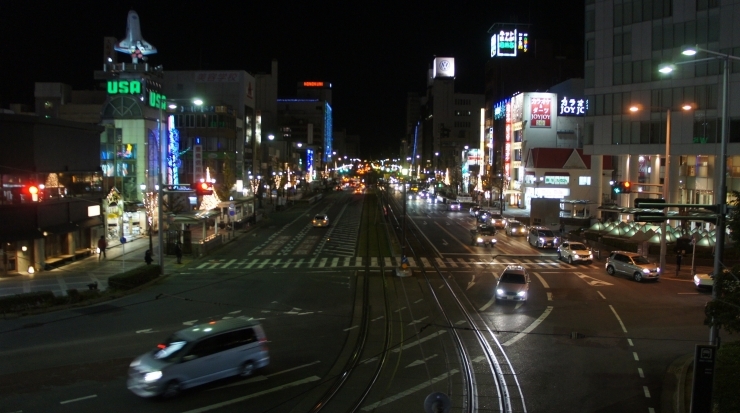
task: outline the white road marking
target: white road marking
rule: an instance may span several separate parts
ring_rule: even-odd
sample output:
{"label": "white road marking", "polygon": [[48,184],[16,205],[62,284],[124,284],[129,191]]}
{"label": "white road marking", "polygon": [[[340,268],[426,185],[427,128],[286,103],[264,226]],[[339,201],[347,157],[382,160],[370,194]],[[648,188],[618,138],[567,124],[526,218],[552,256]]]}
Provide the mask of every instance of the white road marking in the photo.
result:
{"label": "white road marking", "polygon": [[627,331],[621,319],[618,315],[616,311],[612,305],[609,305],[609,306],[617,319],[623,331],[623,332],[627,333]]}
{"label": "white road marking", "polygon": [[549,289],[550,288],[546,281],[545,281],[543,277],[541,277],[539,273],[536,272],[532,273],[538,278],[545,288]]}
{"label": "white road marking", "polygon": [[628,338],[627,340],[630,346],[634,346],[634,345],[631,339]]}
{"label": "white road marking", "polygon": [[495,299],[494,297],[490,297],[492,298],[485,304],[481,307],[480,307],[478,311],[484,311],[487,309],[494,303]]}
{"label": "white road marking", "polygon": [[402,307],[396,310],[395,311],[395,312],[399,312],[405,309],[406,309],[406,307]]}
{"label": "white road marking", "polygon": [[423,299],[420,299],[416,301],[413,303],[415,304],[423,301]]}
{"label": "white road marking", "polygon": [[648,410],[649,413],[655,413],[655,412],[654,408],[650,407]]}
{"label": "white road marking", "polygon": [[227,268],[237,260],[235,259],[231,259],[230,261],[224,264],[222,268]]}
{"label": "white road marking", "polygon": [[85,400],[98,397],[96,396],[98,395],[91,395],[87,396],[74,399],[67,400],[65,401],[61,401],[60,404],[66,404],[79,401]]}
{"label": "white road marking", "polygon": [[442,381],[459,372],[456,368],[448,372],[431,379],[395,395],[387,397],[380,401],[366,406],[361,409],[364,411],[369,411],[377,409],[377,408],[403,398],[438,382]]}
{"label": "white road marking", "polygon": [[276,376],[282,374],[290,372],[317,364],[322,362],[318,360],[313,362],[301,365],[291,368],[283,370],[267,375],[256,376],[243,380],[237,382],[214,388],[210,388],[209,391],[221,389],[261,381],[263,381]]}
{"label": "white road marking", "polygon": [[442,244],[445,246],[449,245],[444,238],[443,240],[442,238]]}
{"label": "white road marking", "polygon": [[515,309],[518,309],[523,306],[524,302],[523,301],[519,301],[515,306]]}
{"label": "white road marking", "polygon": [[635,352],[633,352],[633,356],[635,361],[639,361],[639,358],[637,353]]}
{"label": "white road marking", "polygon": [[416,320],[415,320],[408,324],[408,325],[412,325],[420,323],[427,318],[429,317],[427,316],[420,319]]}
{"label": "white road marking", "polygon": [[552,298],[552,294],[551,292],[547,292],[547,297],[548,301],[552,301],[553,300]]}
{"label": "white road marking", "polygon": [[241,312],[243,310],[238,310],[230,312],[227,314],[237,314]]}
{"label": "white road marking", "polygon": [[447,332],[443,330],[440,330],[425,337],[415,341],[411,342],[400,347],[397,347],[391,350],[391,352],[396,353],[410,348],[421,344],[422,343],[435,338],[440,335]]}
{"label": "white road marking", "polygon": [[599,291],[596,292],[604,299],[606,299],[606,297]]}
{"label": "white road marking", "polygon": [[136,331],[137,334],[144,333],[146,334],[151,333],[157,332],[156,330],[152,330],[150,327],[149,329],[139,330]]}
{"label": "white road marking", "polygon": [[359,327],[356,325],[351,327],[350,327],[343,330],[344,331],[346,331],[344,332],[354,329]]}
{"label": "white road marking", "polygon": [[184,412],[185,413],[201,413],[237,403],[267,394],[289,388],[312,382],[319,381],[321,377],[315,376],[311,376],[304,379],[285,384],[286,385],[279,386],[259,392],[218,403]]}
{"label": "white road marking", "polygon": [[374,319],[371,319],[371,321],[375,321],[381,319],[385,318],[383,317],[385,316],[380,316]]}
{"label": "white road marking", "polygon": [[649,390],[647,386],[643,386],[644,391],[645,395],[646,398],[650,398],[651,396]]}
{"label": "white road marking", "polygon": [[455,325],[458,325],[466,323],[466,321],[464,320],[460,320],[456,322]]}
{"label": "white road marking", "polygon": [[413,362],[407,365],[406,368],[413,367],[427,363],[425,362],[433,358],[437,357],[437,354],[434,354],[422,360],[416,360]]}
{"label": "white road marking", "polygon": [[508,346],[512,344],[519,340],[525,336],[540,324],[550,313],[554,307],[548,306],[540,317],[537,319],[524,330],[503,344],[503,346]]}
{"label": "white road marking", "polygon": [[587,283],[592,286],[609,286],[613,285],[613,284],[591,277],[585,274],[576,272],[574,274],[583,280]]}
{"label": "white road marking", "polygon": [[191,326],[195,324],[198,320],[197,319],[195,320],[191,320],[183,322],[183,325],[187,325]]}
{"label": "white road marking", "polygon": [[644,378],[644,373],[642,369],[643,368],[638,368],[638,373],[641,378]]}

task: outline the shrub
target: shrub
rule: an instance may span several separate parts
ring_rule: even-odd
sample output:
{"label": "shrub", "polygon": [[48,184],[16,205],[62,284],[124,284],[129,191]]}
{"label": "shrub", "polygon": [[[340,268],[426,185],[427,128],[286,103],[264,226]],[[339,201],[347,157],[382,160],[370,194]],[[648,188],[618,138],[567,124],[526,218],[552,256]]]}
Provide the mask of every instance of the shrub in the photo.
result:
{"label": "shrub", "polygon": [[736,412],[740,411],[740,392],[737,391],[737,387],[740,382],[740,342],[731,342],[723,343],[717,353],[715,364],[715,372],[713,397],[715,407],[714,411],[727,412]]}
{"label": "shrub", "polygon": [[157,278],[160,272],[160,267],[157,265],[144,265],[128,271],[112,276],[108,280],[108,287],[112,290],[128,290],[137,287]]}
{"label": "shrub", "polygon": [[52,291],[37,291],[33,292],[0,297],[0,311],[5,312],[14,312],[49,304],[54,302],[55,297]]}

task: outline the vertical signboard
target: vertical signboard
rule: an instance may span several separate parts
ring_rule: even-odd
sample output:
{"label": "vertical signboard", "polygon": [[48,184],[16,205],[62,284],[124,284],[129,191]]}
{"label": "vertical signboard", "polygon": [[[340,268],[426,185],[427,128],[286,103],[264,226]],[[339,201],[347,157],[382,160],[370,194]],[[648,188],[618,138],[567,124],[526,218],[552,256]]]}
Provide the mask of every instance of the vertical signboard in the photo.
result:
{"label": "vertical signboard", "polygon": [[551,127],[552,107],[552,99],[549,95],[548,97],[530,96],[530,127],[541,128],[539,127],[549,128]]}
{"label": "vertical signboard", "polygon": [[196,182],[200,179],[204,178],[203,171],[203,150],[202,145],[198,144],[193,145],[193,181]]}
{"label": "vertical signboard", "polygon": [[696,345],[695,351],[691,406],[690,412],[695,413],[710,413],[713,411],[712,406],[712,400],[715,360],[717,347],[712,345]]}
{"label": "vertical signboard", "polygon": [[504,161],[504,173],[505,177],[511,177],[511,144],[512,124],[512,120],[511,101],[507,101],[506,106],[505,139],[504,149],[503,153]]}

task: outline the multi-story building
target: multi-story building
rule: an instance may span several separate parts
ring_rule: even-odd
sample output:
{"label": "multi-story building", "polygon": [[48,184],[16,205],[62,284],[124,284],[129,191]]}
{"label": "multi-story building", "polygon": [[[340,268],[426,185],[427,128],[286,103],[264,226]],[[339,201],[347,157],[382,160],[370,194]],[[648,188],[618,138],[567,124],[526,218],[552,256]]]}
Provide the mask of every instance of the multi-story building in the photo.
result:
{"label": "multi-story building", "polygon": [[0,247],[2,254],[0,272],[6,274],[10,272],[33,273],[47,268],[52,265],[93,253],[99,237],[106,234],[103,226],[100,201],[105,195],[100,167],[100,136],[104,129],[98,126],[39,116],[0,114],[0,141],[5,142],[0,153]]}
{"label": "multi-story building", "polygon": [[[585,2],[585,93],[591,103],[586,118],[584,152],[596,159],[607,156],[616,156],[616,180],[634,182],[632,195],[619,195],[616,201],[622,206],[631,206],[641,190],[658,194],[663,193],[663,184],[667,181],[668,202],[709,204],[726,202],[718,197],[717,188],[721,174],[726,174],[728,190],[740,190],[740,62],[730,60],[729,82],[726,89],[723,85],[723,60],[714,54],[698,53],[694,63],[684,63],[693,59],[682,55],[682,45],[694,45],[725,55],[740,56],[740,38],[737,34],[737,17],[740,13],[740,1],[616,1],[595,0]],[[729,92],[727,128],[727,171],[720,170],[718,159],[721,150],[723,109],[722,100],[725,92]],[[665,62],[676,62],[675,71],[668,76],[658,70]],[[680,110],[684,104],[690,104],[691,111]],[[668,171],[665,166],[667,152],[670,156]],[[668,152],[665,144],[669,139],[670,144]]]}

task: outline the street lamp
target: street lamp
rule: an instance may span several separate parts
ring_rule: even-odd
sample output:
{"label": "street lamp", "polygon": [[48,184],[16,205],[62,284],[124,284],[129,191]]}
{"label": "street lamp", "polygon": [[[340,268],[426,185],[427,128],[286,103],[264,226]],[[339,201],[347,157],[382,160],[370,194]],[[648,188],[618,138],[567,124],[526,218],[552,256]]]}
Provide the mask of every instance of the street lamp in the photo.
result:
{"label": "street lamp", "polygon": [[[670,156],[671,134],[671,108],[667,107],[659,107],[651,106],[651,108],[658,109],[666,111],[666,131],[665,154],[665,164],[662,196],[666,203],[670,203],[671,202],[669,198],[670,194],[669,180],[670,172]],[[660,270],[665,275],[667,247],[667,220],[663,220],[661,224],[660,261]],[[639,105],[634,105],[629,108],[630,111],[634,113],[640,110]],[[691,110],[693,106],[685,103],[681,108],[686,111]],[[663,212],[667,215],[668,209],[664,208]]]}
{"label": "street lamp", "polygon": [[[701,62],[716,59],[723,59],[723,72],[722,119],[719,167],[720,174],[715,197],[717,208],[717,218],[714,263],[713,270],[716,277],[722,272],[722,258],[724,251],[724,244],[726,228],[725,216],[726,210],[726,171],[727,144],[729,139],[727,126],[728,118],[728,100],[729,64],[731,59],[740,61],[739,57],[702,48],[697,45],[682,47],[682,55],[693,56],[699,52],[703,52],[713,56],[707,58],[675,63],[670,65],[663,65],[658,69],[663,73],[670,73],[675,69],[675,65]],[[718,329],[713,325],[710,329],[709,343],[718,345]],[[717,288],[712,290],[712,299],[717,300]]]}

